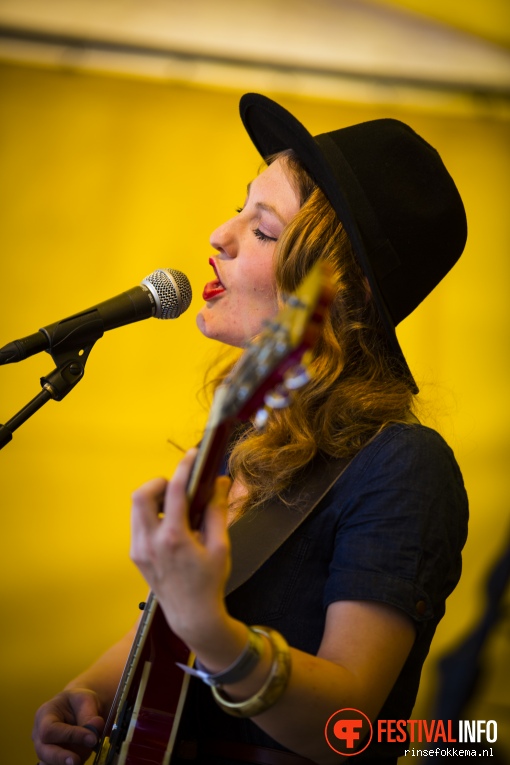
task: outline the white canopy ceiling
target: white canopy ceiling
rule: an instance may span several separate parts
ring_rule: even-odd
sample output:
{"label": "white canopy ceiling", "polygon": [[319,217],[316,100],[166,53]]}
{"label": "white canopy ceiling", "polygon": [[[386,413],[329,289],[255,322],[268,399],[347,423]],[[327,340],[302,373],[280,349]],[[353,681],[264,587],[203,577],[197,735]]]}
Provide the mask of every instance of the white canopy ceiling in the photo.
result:
{"label": "white canopy ceiling", "polygon": [[362,98],[364,89],[377,87],[379,100],[391,86],[394,100],[395,89],[403,91],[410,88],[447,93],[467,93],[510,100],[510,49],[399,7],[374,0],[196,0],[18,0],[0,0],[0,58],[31,60],[58,66],[75,66],[227,85],[260,87],[334,97],[356,96]]}

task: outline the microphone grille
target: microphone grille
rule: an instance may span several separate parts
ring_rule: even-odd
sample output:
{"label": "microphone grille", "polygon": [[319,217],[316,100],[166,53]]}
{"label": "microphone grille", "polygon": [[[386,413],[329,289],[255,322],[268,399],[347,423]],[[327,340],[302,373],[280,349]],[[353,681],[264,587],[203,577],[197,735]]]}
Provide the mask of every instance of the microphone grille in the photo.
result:
{"label": "microphone grille", "polygon": [[142,283],[146,285],[152,292],[157,302],[157,307],[155,317],[163,319],[171,319],[179,317],[189,307],[192,297],[192,292],[190,283],[186,275],[177,269],[158,269],[146,277]]}

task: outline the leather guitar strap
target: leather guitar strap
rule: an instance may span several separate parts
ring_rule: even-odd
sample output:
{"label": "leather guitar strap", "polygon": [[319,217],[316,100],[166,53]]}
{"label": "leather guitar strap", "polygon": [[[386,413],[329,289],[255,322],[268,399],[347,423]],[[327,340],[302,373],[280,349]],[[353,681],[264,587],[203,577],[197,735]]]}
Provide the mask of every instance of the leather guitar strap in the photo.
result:
{"label": "leather guitar strap", "polygon": [[327,458],[318,454],[307,470],[302,480],[296,482],[285,494],[285,500],[274,498],[252,511],[248,511],[230,526],[229,531],[231,541],[232,567],[226,590],[227,595],[243,584],[257,571],[306,519],[333,486],[349,464],[350,460]]}

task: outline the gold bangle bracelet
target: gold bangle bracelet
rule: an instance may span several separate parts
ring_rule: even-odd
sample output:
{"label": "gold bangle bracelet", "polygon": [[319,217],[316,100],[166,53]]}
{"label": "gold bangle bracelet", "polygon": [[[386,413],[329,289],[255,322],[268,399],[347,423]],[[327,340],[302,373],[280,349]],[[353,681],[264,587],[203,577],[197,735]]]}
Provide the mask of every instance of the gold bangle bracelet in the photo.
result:
{"label": "gold bangle bracelet", "polygon": [[246,718],[257,716],[273,706],[285,690],[289,680],[291,671],[291,659],[289,646],[281,634],[269,628],[258,626],[250,628],[258,633],[267,637],[271,645],[272,651],[272,664],[268,677],[260,690],[247,700],[236,702],[230,701],[218,687],[211,688],[215,700],[221,709],[232,716]]}

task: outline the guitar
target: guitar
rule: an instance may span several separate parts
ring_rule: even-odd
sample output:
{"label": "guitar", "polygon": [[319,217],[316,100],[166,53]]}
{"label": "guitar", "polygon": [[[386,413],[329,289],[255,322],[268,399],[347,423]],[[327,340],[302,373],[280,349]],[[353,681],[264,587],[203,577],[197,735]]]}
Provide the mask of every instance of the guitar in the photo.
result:
{"label": "guitar", "polygon": [[[315,344],[320,334],[324,313],[332,298],[330,269],[320,262],[313,268],[295,293],[287,299],[284,307],[277,317],[266,326],[256,340],[248,346],[223,384],[218,387],[187,489],[190,524],[195,530],[200,527],[204,509],[211,496],[230,436],[237,423],[255,416],[255,423],[262,428],[270,408],[280,408],[288,403],[290,392],[308,381],[303,357]],[[170,765],[190,678],[175,663],[193,665],[194,657],[186,646],[170,629],[152,592],[143,606],[143,613],[94,761],[94,765]]]}

